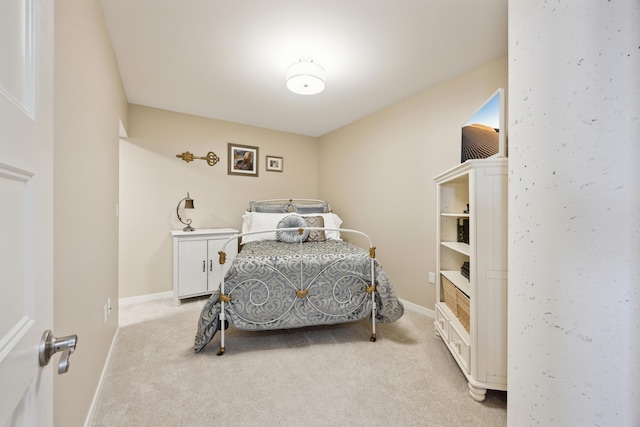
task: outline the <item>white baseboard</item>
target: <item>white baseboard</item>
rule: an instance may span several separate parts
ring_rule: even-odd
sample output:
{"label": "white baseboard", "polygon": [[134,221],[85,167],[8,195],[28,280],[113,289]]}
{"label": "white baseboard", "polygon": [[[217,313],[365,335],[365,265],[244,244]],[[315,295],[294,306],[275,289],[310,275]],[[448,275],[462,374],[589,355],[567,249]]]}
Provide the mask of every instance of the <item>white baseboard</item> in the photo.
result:
{"label": "white baseboard", "polygon": [[401,301],[405,307],[418,312],[430,318],[435,319],[435,311],[421,306],[407,301],[405,300],[401,300]]}
{"label": "white baseboard", "polygon": [[110,364],[111,357],[113,353],[116,341],[119,334],[119,327],[115,333],[113,337],[107,357],[100,376],[99,381],[88,411],[87,416],[85,420],[84,427],[90,427],[93,423],[93,417],[96,403],[100,394],[104,379],[108,368]]}
{"label": "white baseboard", "polygon": [[119,304],[120,306],[149,301],[156,300],[160,299],[173,298],[175,292],[171,291],[167,291],[165,292],[142,295],[138,296],[122,298],[119,299]]}

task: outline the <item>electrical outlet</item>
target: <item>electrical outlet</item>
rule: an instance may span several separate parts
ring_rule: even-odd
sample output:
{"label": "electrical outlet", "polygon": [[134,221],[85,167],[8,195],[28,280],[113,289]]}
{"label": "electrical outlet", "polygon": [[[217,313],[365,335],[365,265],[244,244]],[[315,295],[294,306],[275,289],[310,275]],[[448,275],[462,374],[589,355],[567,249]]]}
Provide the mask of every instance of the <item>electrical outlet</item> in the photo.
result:
{"label": "electrical outlet", "polygon": [[104,323],[107,323],[108,319],[108,307],[105,303],[104,308]]}
{"label": "electrical outlet", "polygon": [[429,272],[429,283],[434,284],[435,284],[436,278],[435,273],[433,272]]}

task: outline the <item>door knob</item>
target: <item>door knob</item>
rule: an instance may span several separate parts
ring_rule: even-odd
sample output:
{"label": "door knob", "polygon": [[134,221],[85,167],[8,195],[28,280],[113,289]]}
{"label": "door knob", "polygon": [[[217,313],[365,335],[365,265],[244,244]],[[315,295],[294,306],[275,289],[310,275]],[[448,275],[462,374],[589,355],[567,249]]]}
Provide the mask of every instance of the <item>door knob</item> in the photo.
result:
{"label": "door knob", "polygon": [[78,339],[76,335],[71,335],[60,338],[55,338],[51,330],[46,330],[43,334],[39,348],[39,360],[40,366],[46,366],[49,362],[52,356],[56,353],[62,351],[62,355],[58,364],[58,373],[63,374],[67,372],[70,364],[69,359],[71,355],[76,348]]}

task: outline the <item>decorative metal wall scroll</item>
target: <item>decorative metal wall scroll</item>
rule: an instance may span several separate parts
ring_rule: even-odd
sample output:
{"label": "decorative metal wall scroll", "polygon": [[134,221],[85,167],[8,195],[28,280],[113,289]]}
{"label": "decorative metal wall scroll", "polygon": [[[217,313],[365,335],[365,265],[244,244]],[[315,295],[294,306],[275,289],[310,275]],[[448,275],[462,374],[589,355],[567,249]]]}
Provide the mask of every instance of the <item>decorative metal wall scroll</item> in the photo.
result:
{"label": "decorative metal wall scroll", "polygon": [[209,166],[213,166],[217,164],[220,160],[220,159],[216,154],[212,152],[208,152],[206,156],[195,156],[187,151],[183,153],[175,156],[179,158],[188,163],[195,159],[199,159],[206,160]]}

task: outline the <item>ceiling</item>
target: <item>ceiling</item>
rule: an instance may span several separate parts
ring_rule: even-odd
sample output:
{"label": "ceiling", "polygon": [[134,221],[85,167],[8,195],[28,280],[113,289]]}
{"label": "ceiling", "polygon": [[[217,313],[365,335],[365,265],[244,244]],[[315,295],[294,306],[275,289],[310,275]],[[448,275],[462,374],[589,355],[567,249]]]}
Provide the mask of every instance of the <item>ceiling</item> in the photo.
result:
{"label": "ceiling", "polygon": [[[507,54],[507,0],[148,0],[100,0],[129,103],[311,136],[321,136],[450,78]],[[286,68],[303,57],[309,57],[326,69],[326,90],[316,95],[298,95],[288,91],[285,80]]]}

